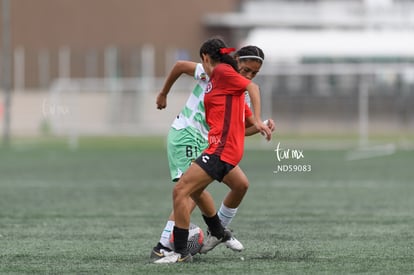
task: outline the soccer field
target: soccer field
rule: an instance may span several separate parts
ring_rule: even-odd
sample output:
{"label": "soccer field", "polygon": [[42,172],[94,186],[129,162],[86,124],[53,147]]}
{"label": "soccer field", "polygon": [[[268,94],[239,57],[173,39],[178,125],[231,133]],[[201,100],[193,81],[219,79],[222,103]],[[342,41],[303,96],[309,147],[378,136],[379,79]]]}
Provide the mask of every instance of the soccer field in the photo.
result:
{"label": "soccer field", "polygon": [[[246,247],[245,252],[235,253],[221,246],[205,255],[196,255],[192,264],[164,265],[160,266],[147,262],[150,251],[157,241],[171,208],[171,185],[163,138],[139,138],[109,139],[82,139],[78,151],[68,150],[60,141],[34,144],[19,143],[11,150],[0,150],[0,273],[111,274],[302,274],[322,273],[331,274],[365,273],[386,274],[414,274],[414,151],[398,149],[391,154],[348,161],[348,150],[341,148],[327,150],[303,149],[298,145],[284,146],[284,159],[278,160],[276,152],[277,139],[259,149],[247,149],[241,165],[250,180],[250,188],[231,226],[236,236]],[[209,186],[218,206],[228,189],[220,183],[215,182]],[[193,214],[193,222],[206,229],[197,209]]]}

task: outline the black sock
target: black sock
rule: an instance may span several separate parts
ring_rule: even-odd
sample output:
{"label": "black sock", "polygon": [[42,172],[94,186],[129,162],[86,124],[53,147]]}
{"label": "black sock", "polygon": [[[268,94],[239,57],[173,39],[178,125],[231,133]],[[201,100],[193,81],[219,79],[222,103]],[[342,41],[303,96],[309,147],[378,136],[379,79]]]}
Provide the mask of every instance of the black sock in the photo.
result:
{"label": "black sock", "polygon": [[177,228],[179,227],[174,226],[173,232],[174,236],[174,242],[175,252],[179,253],[182,255],[186,255],[190,252],[188,252],[187,242],[189,234],[189,230],[187,229]]}
{"label": "black sock", "polygon": [[204,215],[203,214],[203,218],[208,227],[211,234],[219,239],[222,239],[220,238],[224,237],[224,227],[223,227],[217,214],[217,213],[212,217],[207,217]]}

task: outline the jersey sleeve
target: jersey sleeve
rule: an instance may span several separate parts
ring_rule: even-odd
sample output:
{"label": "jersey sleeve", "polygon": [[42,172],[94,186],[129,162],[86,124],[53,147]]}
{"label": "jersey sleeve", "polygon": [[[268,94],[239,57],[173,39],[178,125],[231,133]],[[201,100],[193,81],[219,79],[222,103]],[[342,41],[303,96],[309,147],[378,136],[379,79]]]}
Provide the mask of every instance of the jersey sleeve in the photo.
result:
{"label": "jersey sleeve", "polygon": [[196,68],[194,74],[194,79],[196,80],[200,80],[208,82],[209,80],[208,76],[205,71],[201,63],[197,63]]}
{"label": "jersey sleeve", "polygon": [[237,94],[240,95],[240,94],[245,92],[247,87],[251,81],[248,79],[244,77],[234,70],[231,66],[226,64],[227,65],[217,66],[217,67],[219,71],[218,71],[222,76],[219,81],[220,81],[219,85],[225,85],[224,89],[233,94]]}

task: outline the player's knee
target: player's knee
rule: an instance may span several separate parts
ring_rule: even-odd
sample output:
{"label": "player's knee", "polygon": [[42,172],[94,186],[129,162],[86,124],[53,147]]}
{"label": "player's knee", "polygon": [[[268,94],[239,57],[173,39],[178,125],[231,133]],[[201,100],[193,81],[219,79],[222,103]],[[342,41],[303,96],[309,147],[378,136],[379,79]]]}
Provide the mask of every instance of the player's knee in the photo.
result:
{"label": "player's knee", "polygon": [[244,193],[242,194],[246,193],[249,187],[249,183],[247,179],[246,180],[240,181],[238,185],[237,183],[237,191],[240,193]]}
{"label": "player's knee", "polygon": [[248,192],[247,191],[249,187],[249,181],[247,180],[242,183],[242,187],[244,191],[244,192]]}
{"label": "player's knee", "polygon": [[180,184],[180,181],[174,186],[173,191],[173,199],[174,201],[178,200],[182,201],[184,197],[185,199],[185,189],[184,189],[182,184]]}

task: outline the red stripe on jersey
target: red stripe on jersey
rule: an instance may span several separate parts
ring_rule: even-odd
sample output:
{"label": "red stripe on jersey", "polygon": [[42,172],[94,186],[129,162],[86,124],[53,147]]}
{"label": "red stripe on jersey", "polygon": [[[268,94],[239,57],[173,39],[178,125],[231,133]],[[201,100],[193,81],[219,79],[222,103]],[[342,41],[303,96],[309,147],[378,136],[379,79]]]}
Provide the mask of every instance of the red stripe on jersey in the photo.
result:
{"label": "red stripe on jersey", "polygon": [[220,156],[223,150],[226,143],[230,127],[230,125],[232,114],[232,103],[233,103],[231,95],[227,95],[225,99],[225,106],[224,121],[222,129],[221,143],[220,144],[217,148],[214,154]]}

